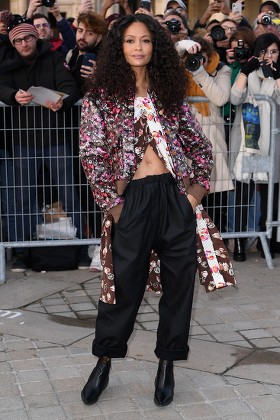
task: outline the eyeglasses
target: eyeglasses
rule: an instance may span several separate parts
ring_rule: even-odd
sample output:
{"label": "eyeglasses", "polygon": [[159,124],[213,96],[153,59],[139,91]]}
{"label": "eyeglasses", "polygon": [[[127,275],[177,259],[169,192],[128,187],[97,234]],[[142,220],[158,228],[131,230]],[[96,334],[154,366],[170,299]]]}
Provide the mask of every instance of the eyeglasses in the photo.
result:
{"label": "eyeglasses", "polygon": [[47,23],[43,23],[41,24],[34,24],[34,26],[36,29],[45,28],[45,29],[50,27],[51,26]]}
{"label": "eyeglasses", "polygon": [[236,27],[221,26],[223,27],[221,28],[223,28],[225,32],[236,32]]}
{"label": "eyeglasses", "polygon": [[265,55],[271,55],[269,56],[279,54],[279,50],[275,49],[271,49],[273,50],[264,50],[261,52]]}
{"label": "eyeglasses", "polygon": [[21,38],[14,39],[13,44],[16,45],[22,44],[23,41],[27,43],[32,41],[32,39],[36,38],[32,35],[26,35],[25,37]]}

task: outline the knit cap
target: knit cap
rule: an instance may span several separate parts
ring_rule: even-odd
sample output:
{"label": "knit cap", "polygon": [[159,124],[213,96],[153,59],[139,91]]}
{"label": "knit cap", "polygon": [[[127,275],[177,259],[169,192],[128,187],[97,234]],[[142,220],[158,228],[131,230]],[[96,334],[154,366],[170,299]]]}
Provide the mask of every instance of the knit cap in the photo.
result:
{"label": "knit cap", "polygon": [[7,29],[9,36],[10,41],[12,44],[15,39],[19,37],[23,37],[29,35],[33,35],[37,40],[38,38],[38,33],[30,19],[26,17],[18,15],[13,15],[13,19],[10,22],[7,28]]}

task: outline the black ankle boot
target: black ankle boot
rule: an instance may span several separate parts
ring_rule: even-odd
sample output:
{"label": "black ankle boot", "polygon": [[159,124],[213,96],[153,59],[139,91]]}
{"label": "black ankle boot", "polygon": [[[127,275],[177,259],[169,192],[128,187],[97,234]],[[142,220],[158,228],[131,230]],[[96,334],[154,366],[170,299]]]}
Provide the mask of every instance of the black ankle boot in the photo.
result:
{"label": "black ankle boot", "polygon": [[98,361],[89,378],[81,393],[81,397],[84,403],[84,404],[88,405],[96,403],[102,392],[107,386],[109,381],[109,373],[111,365],[111,359],[105,357],[101,357]]}
{"label": "black ankle boot", "polygon": [[245,239],[243,238],[241,239],[239,238],[234,240],[234,249],[233,258],[235,261],[242,262],[246,260],[245,247]]}
{"label": "black ankle boot", "polygon": [[159,363],[157,374],[155,381],[155,388],[154,401],[157,406],[166,406],[170,404],[173,400],[175,381],[174,383],[173,365],[173,361],[164,360],[160,360]]}

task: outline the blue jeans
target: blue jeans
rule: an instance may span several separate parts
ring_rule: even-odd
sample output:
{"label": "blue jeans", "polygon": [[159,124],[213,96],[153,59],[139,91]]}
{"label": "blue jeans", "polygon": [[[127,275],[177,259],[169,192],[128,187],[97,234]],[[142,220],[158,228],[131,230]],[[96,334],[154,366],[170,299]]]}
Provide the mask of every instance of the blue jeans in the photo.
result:
{"label": "blue jeans", "polygon": [[74,183],[73,164],[73,157],[71,153],[71,149],[69,145],[48,145],[43,148],[30,147],[19,145],[14,145],[15,192],[16,200],[17,226],[17,241],[27,240],[31,239],[37,224],[42,222],[42,218],[37,208],[37,175],[43,164],[47,167],[50,173],[51,180],[57,188],[58,192],[58,200],[62,202],[67,216],[72,218],[72,222],[77,229],[77,237],[81,236],[83,231],[81,217],[80,204]]}
{"label": "blue jeans", "polygon": [[0,148],[0,197],[2,220],[2,225],[3,229],[0,235],[0,240],[7,241],[15,239],[15,213],[14,180],[13,165],[10,157],[8,151]]}

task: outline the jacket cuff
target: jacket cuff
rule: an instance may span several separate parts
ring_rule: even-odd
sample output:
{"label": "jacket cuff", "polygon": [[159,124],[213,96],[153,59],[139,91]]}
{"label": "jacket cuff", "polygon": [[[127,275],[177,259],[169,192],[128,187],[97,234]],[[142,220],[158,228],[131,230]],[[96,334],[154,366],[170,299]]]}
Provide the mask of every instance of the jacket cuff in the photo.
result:
{"label": "jacket cuff", "polygon": [[201,186],[198,184],[191,184],[187,190],[187,194],[188,194],[192,195],[197,201],[199,205],[200,204],[203,198],[207,193],[206,189]]}

